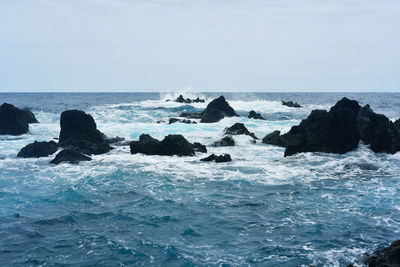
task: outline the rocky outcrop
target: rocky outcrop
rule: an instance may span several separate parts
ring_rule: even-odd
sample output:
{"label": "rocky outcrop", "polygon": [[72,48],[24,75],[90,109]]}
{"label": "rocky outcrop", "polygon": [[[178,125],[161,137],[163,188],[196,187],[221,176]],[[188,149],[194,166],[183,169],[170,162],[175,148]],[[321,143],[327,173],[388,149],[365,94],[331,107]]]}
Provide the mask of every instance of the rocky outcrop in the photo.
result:
{"label": "rocky outcrop", "polygon": [[4,134],[15,135],[19,135],[29,132],[29,123],[38,123],[34,115],[31,111],[27,110],[22,110],[18,108],[13,105],[7,103],[3,103],[0,107],[0,135],[6,135]]}
{"label": "rocky outcrop", "polygon": [[347,99],[343,98],[332,107],[329,112],[322,110],[313,110],[307,118],[301,121],[300,125],[292,127],[289,132],[283,135],[276,131],[263,138],[263,143],[271,144],[286,147],[285,156],[289,156],[301,152],[321,152],[342,154],[354,150],[358,145],[360,140],[369,146],[375,152],[395,153],[400,150],[400,129],[396,126],[398,122],[393,123],[385,116],[381,114],[377,114],[367,105],[361,108],[357,101]]}
{"label": "rocky outcrop", "polygon": [[253,110],[251,110],[248,115],[249,120],[250,119],[254,119],[265,120],[260,113],[258,113]]}
{"label": "rocky outcrop", "polygon": [[221,139],[217,141],[216,141],[211,145],[215,147],[220,147],[235,146],[235,142],[234,139],[230,136],[226,136]]}
{"label": "rocky outcrop", "polygon": [[380,250],[375,251],[372,255],[368,255],[365,261],[365,265],[366,264],[370,267],[399,267],[400,265],[400,240],[397,240],[392,243],[389,247],[384,248]]}
{"label": "rocky outcrop", "polygon": [[255,135],[248,130],[243,123],[236,123],[230,127],[226,128],[225,128],[224,132],[225,134],[234,135],[247,135],[251,137],[256,140],[258,139]]}
{"label": "rocky outcrop", "polygon": [[200,161],[208,162],[215,161],[217,163],[228,162],[232,161],[231,156],[229,154],[225,154],[217,156],[218,155],[212,154],[211,155],[205,158],[200,159]]}
{"label": "rocky outcrop", "polygon": [[332,107],[329,112],[322,110],[313,110],[307,118],[301,121],[300,125],[292,127],[289,132],[281,136],[277,136],[277,132],[264,138],[264,143],[274,144],[286,147],[285,156],[289,156],[301,152],[322,152],[342,154],[351,151],[357,147],[360,139],[360,135],[357,126],[357,118],[360,107],[356,101],[343,98]]}
{"label": "rocky outcrop", "polygon": [[49,162],[53,164],[58,164],[63,162],[67,162],[73,164],[77,164],[82,161],[91,161],[91,158],[76,150],[67,149],[63,149],[65,150],[60,151],[52,161]]}
{"label": "rocky outcrop", "polygon": [[46,157],[55,153],[58,149],[58,145],[57,143],[53,141],[47,142],[39,142],[35,141],[34,143],[31,143],[22,148],[17,155],[17,157],[28,158],[33,158]]}
{"label": "rocky outcrop", "polygon": [[165,137],[162,141],[156,139],[147,134],[142,134],[139,139],[139,141],[135,141],[131,142],[130,149],[132,154],[142,153],[148,155],[161,155],[170,156],[174,155],[183,156],[192,156],[195,154],[195,150],[200,151],[205,149],[197,144],[195,145],[189,142],[181,135],[169,135]]}
{"label": "rocky outcrop", "polygon": [[296,102],[290,101],[281,101],[282,103],[282,105],[295,108],[301,108],[302,106]]}
{"label": "rocky outcrop", "polygon": [[195,152],[207,153],[207,149],[206,146],[200,143],[196,142],[193,143],[193,148]]}
{"label": "rocky outcrop", "polygon": [[357,119],[357,123],[360,134],[360,138],[365,144],[370,145],[370,149],[377,153],[380,152],[384,152],[393,154],[400,150],[400,132],[395,123],[391,122],[387,117],[381,114],[377,114],[373,112],[369,105],[365,105],[359,112]]}
{"label": "rocky outcrop", "polygon": [[61,147],[79,151],[79,152],[90,155],[95,153],[95,155],[100,154],[106,153],[112,149],[106,139],[106,136],[97,129],[97,126],[92,116],[82,111],[78,110],[70,110],[62,112],[60,121],[61,129],[59,139],[59,144]]}
{"label": "rocky outcrop", "polygon": [[182,103],[190,104],[191,103],[203,103],[206,101],[203,99],[201,99],[198,97],[195,99],[184,98],[182,95],[178,95],[180,96],[175,100],[175,102]]}
{"label": "rocky outcrop", "polygon": [[224,118],[225,117],[233,117],[238,116],[234,110],[225,99],[223,96],[219,96],[221,97],[215,99],[208,104],[206,108],[201,114],[201,122],[204,123],[210,123],[217,122]]}
{"label": "rocky outcrop", "polygon": [[177,122],[181,123],[190,124],[197,124],[197,122],[195,121],[185,119],[171,118],[169,120],[169,124],[172,124]]}

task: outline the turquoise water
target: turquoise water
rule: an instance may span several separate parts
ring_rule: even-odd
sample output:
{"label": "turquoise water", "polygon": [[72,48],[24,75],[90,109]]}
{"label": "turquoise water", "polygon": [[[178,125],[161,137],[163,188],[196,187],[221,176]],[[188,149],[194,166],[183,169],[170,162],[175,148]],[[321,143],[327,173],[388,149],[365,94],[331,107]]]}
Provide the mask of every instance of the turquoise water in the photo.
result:
{"label": "turquoise water", "polygon": [[[400,94],[275,94],[269,93],[237,94],[229,93],[224,94],[232,106],[242,115],[253,109],[262,114],[267,121],[250,120],[245,117],[225,119],[215,124],[156,124],[160,120],[166,120],[185,111],[201,111],[208,103],[188,105],[164,101],[174,98],[175,94],[150,93],[66,94],[12,94],[0,93],[0,101],[31,108],[41,124],[30,124],[30,133],[20,136],[0,136],[0,261],[2,266],[92,266],[122,266],[126,265],[169,266],[341,266],[354,262],[361,264],[363,254],[386,245],[400,237],[400,152],[394,155],[374,154],[362,143],[356,151],[341,155],[318,153],[306,153],[284,158],[282,148],[257,143],[251,145],[249,136],[234,136],[237,146],[228,148],[208,147],[209,153],[230,153],[233,159],[231,163],[218,164],[199,162],[205,154],[198,154],[194,157],[174,157],[131,155],[128,147],[118,147],[107,154],[94,156],[92,161],[76,165],[62,164],[54,167],[48,163],[53,157],[34,159],[20,159],[15,156],[23,146],[35,140],[49,140],[59,135],[59,117],[62,110],[75,108],[83,109],[94,117],[100,130],[108,135],[136,139],[143,133],[148,133],[157,138],[173,133],[183,134],[189,141],[209,144],[222,137],[223,129],[237,122],[242,122],[260,138],[275,130],[287,131],[316,108],[328,108],[345,95],[364,104],[369,103],[376,112],[384,113],[392,120],[400,117]],[[297,101],[305,106],[300,109],[291,109],[280,104],[280,99]],[[209,101],[220,94],[186,93],[185,97],[204,97]]]}

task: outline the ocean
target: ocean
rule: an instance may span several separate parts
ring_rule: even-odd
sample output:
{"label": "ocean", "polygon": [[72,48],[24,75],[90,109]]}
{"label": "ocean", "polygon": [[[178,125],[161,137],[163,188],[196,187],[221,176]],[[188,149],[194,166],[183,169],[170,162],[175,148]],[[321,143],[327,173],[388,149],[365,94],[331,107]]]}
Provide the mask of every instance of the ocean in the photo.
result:
{"label": "ocean", "polygon": [[[375,112],[384,114],[393,120],[400,118],[400,93],[203,93],[183,92],[184,97],[205,98],[207,103],[182,104],[165,100],[176,98],[180,93],[0,93],[0,103],[7,102],[33,111],[40,124],[30,124],[30,133],[19,136],[0,136],[0,266],[285,266],[345,266],[353,262],[362,267],[363,254],[388,245],[400,237],[400,154],[375,154],[362,142],[356,150],[342,155],[319,153],[303,153],[284,158],[284,148],[250,142],[250,136],[234,136],[237,145],[233,147],[207,147],[209,154],[229,153],[233,161],[228,163],[207,163],[198,161],[207,154],[198,153],[193,157],[131,155],[128,146],[118,146],[107,154],[92,156],[93,160],[75,165],[67,164],[53,165],[48,163],[54,156],[35,159],[16,158],[16,154],[23,146],[34,141],[48,141],[58,137],[60,129],[59,120],[61,112],[68,109],[81,109],[93,116],[100,131],[111,137],[118,136],[135,141],[143,132],[160,139],[169,134],[181,134],[189,141],[209,145],[222,137],[224,128],[240,121],[260,139],[274,130],[285,132],[305,118],[314,109],[328,109],[344,96],[359,101],[360,105],[369,104]],[[177,116],[183,111],[196,112],[203,110],[209,101],[222,94],[241,117],[227,118],[213,124],[168,124],[168,119]],[[251,110],[262,113],[266,121],[248,119],[246,114]],[[298,109],[283,106],[280,100],[293,100],[304,106]]]}

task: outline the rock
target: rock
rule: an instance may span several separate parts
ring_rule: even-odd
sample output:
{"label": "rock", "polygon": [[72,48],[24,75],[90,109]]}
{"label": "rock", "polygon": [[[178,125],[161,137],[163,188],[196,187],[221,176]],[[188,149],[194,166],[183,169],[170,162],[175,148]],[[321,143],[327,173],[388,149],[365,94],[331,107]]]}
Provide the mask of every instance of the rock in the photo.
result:
{"label": "rock", "polygon": [[100,154],[106,153],[112,149],[106,139],[105,135],[98,130],[95,122],[91,115],[79,110],[70,110],[62,112],[60,121],[61,129],[59,139],[59,143],[61,147],[76,150],[88,155],[95,154],[95,155]]}
{"label": "rock", "polygon": [[66,149],[64,149],[56,155],[56,156],[50,163],[54,164],[58,164],[64,162],[68,162],[72,164],[77,164],[81,161],[91,161],[91,158],[76,150]]}
{"label": "rock", "polygon": [[213,143],[212,146],[217,147],[218,147],[235,146],[235,142],[233,138],[230,136],[226,136],[221,139]]}
{"label": "rock", "polygon": [[289,107],[299,108],[303,107],[302,106],[296,102],[290,101],[285,102],[287,101],[280,101],[283,103],[281,104]]}
{"label": "rock", "polygon": [[265,120],[261,115],[260,113],[257,113],[253,110],[252,109],[249,113],[248,118],[252,119],[256,119]]}
{"label": "rock", "polygon": [[125,142],[125,138],[117,136],[112,138],[105,137],[105,141],[109,144],[120,145],[124,143]]}
{"label": "rock", "polygon": [[219,96],[221,97],[215,99],[208,104],[206,108],[201,114],[201,122],[204,123],[210,123],[217,122],[224,118],[225,117],[238,117],[238,116],[234,110],[228,103],[223,96]]}
{"label": "rock", "polygon": [[225,134],[236,135],[247,135],[257,140],[258,138],[253,134],[255,133],[250,133],[248,129],[247,129],[243,123],[236,123],[230,127],[224,129]]}
{"label": "rock", "polygon": [[384,152],[393,154],[400,150],[400,132],[396,125],[392,122],[385,116],[381,114],[377,114],[371,109],[369,105],[365,105],[360,111],[357,118],[358,129],[359,129],[361,139],[365,144],[370,145],[370,149],[376,153],[380,152]]}
{"label": "rock", "polygon": [[212,154],[211,155],[205,158],[200,159],[200,161],[208,162],[215,161],[217,163],[228,162],[232,161],[231,156],[229,154],[225,154],[217,156],[218,155]]}
{"label": "rock", "polygon": [[286,147],[288,144],[283,136],[280,135],[280,131],[278,130],[275,131],[267,135],[262,139],[262,143],[267,144],[274,145],[282,147]]}
{"label": "rock", "polygon": [[193,143],[193,148],[195,152],[207,153],[207,149],[206,146],[200,143],[196,142]]}
{"label": "rock", "polygon": [[29,123],[36,123],[38,122],[32,112],[28,110],[22,110],[12,105],[7,103],[3,103],[0,107],[0,134],[2,135],[6,134],[13,135],[20,135],[29,132]]}
{"label": "rock", "polygon": [[201,119],[201,114],[199,113],[192,113],[184,112],[180,114],[179,117],[182,117],[194,119]]}
{"label": "rock", "polygon": [[393,242],[390,246],[376,251],[371,255],[366,257],[365,264],[366,264],[370,267],[399,267],[400,265],[400,240],[398,240]]}
{"label": "rock", "polygon": [[306,152],[321,152],[342,154],[354,150],[358,145],[360,137],[357,125],[357,118],[360,107],[356,101],[343,98],[332,107],[329,112],[322,110],[313,110],[307,118],[301,121],[300,125],[292,127],[289,132],[278,137],[276,132],[271,135],[267,136],[263,139],[265,143],[274,144],[286,147],[285,156],[289,156],[297,153]]}
{"label": "rock", "polygon": [[400,119],[398,119],[393,123],[396,128],[400,131]]}
{"label": "rock", "polygon": [[58,149],[58,145],[57,143],[53,141],[47,142],[39,142],[35,141],[34,143],[31,143],[22,148],[17,155],[17,157],[28,158],[34,158],[45,157],[55,153]]}
{"label": "rock", "polygon": [[192,99],[194,100],[187,98],[186,100],[182,95],[178,95],[180,96],[174,101],[180,103],[188,103],[186,104],[194,103],[204,103],[205,101],[204,99],[200,99],[198,96],[196,99]]}
{"label": "rock", "polygon": [[161,141],[151,137],[151,136],[146,134],[142,134],[139,139],[139,141],[135,141],[131,142],[130,149],[132,154],[140,153],[148,155],[166,155],[170,156],[174,155],[183,156],[194,156],[194,145],[190,143],[181,135],[168,135]]}
{"label": "rock", "polygon": [[182,120],[183,119],[174,118],[170,118],[169,120],[169,124],[172,124],[177,122],[181,123],[190,124],[197,124],[197,122],[189,120],[184,119]]}

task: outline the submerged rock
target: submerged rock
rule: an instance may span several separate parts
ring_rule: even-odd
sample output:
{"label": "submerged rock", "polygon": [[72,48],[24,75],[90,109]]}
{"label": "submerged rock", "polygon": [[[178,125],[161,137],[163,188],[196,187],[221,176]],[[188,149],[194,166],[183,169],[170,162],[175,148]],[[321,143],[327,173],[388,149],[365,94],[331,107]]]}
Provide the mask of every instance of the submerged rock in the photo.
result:
{"label": "submerged rock", "polygon": [[366,257],[365,263],[370,267],[399,267],[400,265],[400,240],[398,240],[393,242],[390,246],[376,251],[371,255]]}
{"label": "submerged rock", "polygon": [[100,154],[106,153],[112,149],[106,139],[105,135],[98,130],[97,131],[97,126],[92,116],[82,111],[78,110],[70,110],[62,112],[60,121],[61,129],[59,139],[59,143],[61,147],[66,148],[73,149],[88,155],[95,154],[95,155]]}
{"label": "submerged rock", "polygon": [[217,141],[216,141],[211,145],[215,147],[220,147],[235,146],[235,142],[234,139],[230,136],[226,136],[221,139]]}
{"label": "submerged rock", "polygon": [[257,140],[258,138],[252,133],[247,129],[243,123],[236,123],[230,127],[224,129],[225,134],[236,135],[247,135]]}
{"label": "submerged rock", "polygon": [[248,118],[252,119],[256,119],[265,120],[260,113],[257,113],[253,110],[251,110],[248,115]]}
{"label": "submerged rock", "polygon": [[201,114],[201,122],[204,123],[210,123],[217,122],[224,118],[225,117],[238,117],[238,116],[234,110],[225,99],[223,96],[219,96],[221,97],[215,99],[208,104],[206,108]]}
{"label": "submerged rock", "polygon": [[229,154],[225,154],[217,156],[218,155],[212,154],[211,155],[205,158],[200,159],[200,161],[208,162],[215,161],[217,163],[228,162],[232,161],[231,156]]}
{"label": "submerged rock", "polygon": [[197,122],[195,121],[187,120],[185,119],[181,120],[183,119],[174,118],[170,118],[169,120],[169,124],[172,124],[177,122],[181,123],[190,124],[197,124]]}
{"label": "submerged rock", "polygon": [[20,135],[29,132],[29,123],[38,123],[34,115],[31,111],[27,110],[23,110],[18,108],[13,105],[7,103],[3,103],[0,107],[0,134],[3,135],[7,134],[12,135]]}
{"label": "submerged rock", "polygon": [[58,149],[58,147],[59,147],[57,143],[53,141],[47,142],[39,142],[35,141],[34,143],[31,143],[22,148],[17,155],[17,157],[28,158],[34,158],[45,157],[55,153]]}
{"label": "submerged rock", "polygon": [[196,142],[193,143],[193,148],[195,152],[207,153],[207,149],[206,146],[200,143]]}
{"label": "submerged rock", "polygon": [[201,114],[199,113],[192,113],[184,112],[180,114],[179,117],[182,117],[194,119],[201,119]]}
{"label": "submerged rock", "polygon": [[132,154],[140,153],[148,155],[163,155],[170,156],[174,155],[183,156],[193,156],[195,151],[195,147],[198,151],[204,149],[197,144],[195,145],[189,142],[181,135],[169,135],[165,137],[162,141],[156,139],[147,134],[142,134],[139,139],[139,141],[135,141],[131,142],[130,149]]}
{"label": "submerged rock", "polygon": [[365,105],[360,111],[357,118],[357,123],[360,134],[361,139],[365,144],[370,145],[370,149],[377,153],[380,152],[384,152],[393,154],[400,150],[400,132],[394,123],[389,120],[386,116],[381,114],[377,114],[371,109],[369,105]]}
{"label": "submerged rock", "polygon": [[290,101],[281,101],[282,103],[282,105],[295,108],[301,108],[302,106],[296,102]]}
{"label": "submerged rock", "polygon": [[91,161],[91,158],[88,156],[76,150],[67,149],[63,149],[65,150],[60,151],[52,161],[49,162],[53,164],[58,164],[63,162],[67,162],[73,164],[77,164],[82,161]]}

